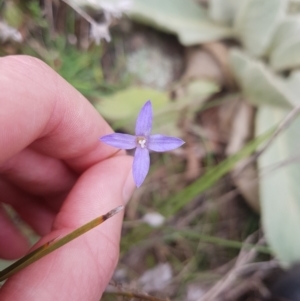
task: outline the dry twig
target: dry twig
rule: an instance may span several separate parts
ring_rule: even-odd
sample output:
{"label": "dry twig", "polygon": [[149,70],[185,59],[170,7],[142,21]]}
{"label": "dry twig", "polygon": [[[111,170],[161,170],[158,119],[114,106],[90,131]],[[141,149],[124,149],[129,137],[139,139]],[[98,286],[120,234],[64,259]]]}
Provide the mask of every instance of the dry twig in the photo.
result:
{"label": "dry twig", "polygon": [[103,294],[110,295],[121,296],[125,297],[138,299],[140,300],[157,301],[170,301],[170,299],[161,299],[153,296],[147,295],[143,293],[136,293],[128,291],[122,291],[118,292],[107,292]]}
{"label": "dry twig", "polygon": [[128,289],[124,289],[121,284],[117,283],[116,281],[112,279],[109,284],[110,285],[116,288],[119,291],[111,292],[106,292],[103,294],[110,295],[121,296],[125,297],[139,299],[139,300],[158,301],[170,301],[170,299],[169,298],[165,299],[158,298],[147,294],[142,292],[135,292],[131,291]]}
{"label": "dry twig", "polygon": [[[249,236],[246,240],[244,246],[241,251],[237,259],[234,267],[220,280],[203,296],[201,297],[201,301],[208,301],[219,300],[219,297],[233,287],[234,287],[236,282],[242,274],[242,272],[248,264],[254,260],[257,254],[256,248],[248,249],[249,243],[253,242],[254,238],[258,235],[256,231],[255,233]],[[256,245],[260,245],[264,243],[264,239],[262,237]]]}

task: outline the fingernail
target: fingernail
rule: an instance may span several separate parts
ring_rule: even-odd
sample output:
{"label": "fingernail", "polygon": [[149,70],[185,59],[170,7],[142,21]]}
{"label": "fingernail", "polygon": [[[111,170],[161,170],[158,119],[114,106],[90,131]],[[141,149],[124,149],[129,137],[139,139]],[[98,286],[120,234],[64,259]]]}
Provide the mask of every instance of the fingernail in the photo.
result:
{"label": "fingernail", "polygon": [[128,175],[126,180],[125,181],[123,188],[123,196],[124,204],[126,205],[130,199],[136,187],[132,174],[132,170],[131,170]]}

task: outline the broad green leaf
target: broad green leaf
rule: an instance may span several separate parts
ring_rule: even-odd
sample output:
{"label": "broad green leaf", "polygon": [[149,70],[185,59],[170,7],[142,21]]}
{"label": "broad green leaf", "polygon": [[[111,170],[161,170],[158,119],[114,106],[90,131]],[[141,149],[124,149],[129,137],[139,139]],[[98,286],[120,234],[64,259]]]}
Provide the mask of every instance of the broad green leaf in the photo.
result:
{"label": "broad green leaf", "polygon": [[231,4],[232,8],[233,6],[234,11],[234,15],[236,15],[240,8],[246,0],[228,0]]}
{"label": "broad green leaf", "polygon": [[[298,117],[289,128],[281,133],[267,150],[263,153],[258,162],[261,175],[260,182],[260,193],[263,224],[266,236],[269,243],[280,260],[284,263],[290,265],[300,260],[300,240],[298,239],[300,226],[300,163],[298,160],[267,172],[267,167],[271,167],[283,161],[299,155],[300,143],[299,137],[300,129],[300,118]],[[277,107],[261,106],[258,111],[256,123],[256,129],[258,135],[267,130],[272,126],[280,122],[287,115],[288,111]]]}
{"label": "broad green leaf", "polygon": [[202,106],[205,99],[212,94],[218,92],[218,88],[214,83],[207,81],[196,81],[188,84],[186,88],[186,96],[182,99],[171,101],[167,93],[148,88],[138,87],[131,87],[125,90],[116,93],[110,96],[104,97],[101,100],[94,103],[95,108],[99,111],[101,115],[109,120],[114,128],[122,127],[126,129],[131,133],[134,129],[134,125],[138,114],[145,101],[150,99],[152,102],[154,114],[153,127],[152,133],[162,133],[168,135],[181,135],[176,125],[183,108],[187,107],[194,112]]}
{"label": "broad green leaf", "polygon": [[231,68],[237,81],[243,89],[246,84],[247,80],[247,75],[251,65],[253,62],[246,54],[241,51],[237,49],[234,49],[230,51],[229,56],[229,62],[231,66]]}
{"label": "broad green leaf", "polygon": [[231,26],[234,18],[235,8],[233,4],[233,1],[229,0],[210,0],[209,3],[209,14],[211,19],[215,22],[221,24]]}
{"label": "broad green leaf", "polygon": [[[130,133],[134,133],[135,124],[137,116],[141,108],[149,98],[152,102],[154,114],[154,119],[152,133],[163,133],[167,135],[181,135],[176,126],[176,122],[178,119],[178,111],[174,110],[175,108],[168,110],[170,102],[167,93],[148,88],[136,87],[131,87],[109,96],[103,98],[98,102],[93,104],[103,117],[109,120],[113,128],[124,128]],[[161,118],[156,118],[158,114]]]}
{"label": "broad green leaf", "polygon": [[151,99],[154,112],[163,108],[168,104],[169,100],[167,93],[148,88],[136,87],[130,87],[130,88],[120,91],[112,95],[103,98],[98,102],[94,104],[97,110],[106,118],[112,121],[118,121],[125,122],[131,119],[135,120],[138,113],[140,109],[147,100]]}
{"label": "broad green leaf", "polygon": [[270,52],[274,51],[277,48],[281,46],[290,40],[295,40],[299,39],[300,21],[300,15],[295,15],[291,16],[286,16],[282,21],[278,27],[275,33],[271,43],[270,46]]}
{"label": "broad green leaf", "polygon": [[104,7],[105,8],[111,12],[118,11],[126,10],[127,6],[130,5],[131,0],[126,1],[122,0],[98,0],[94,1],[84,0],[69,0],[71,4],[76,6],[83,7],[91,8],[95,10],[102,11]]}
{"label": "broad green leaf", "polygon": [[276,52],[272,53],[272,55],[270,59],[270,63],[274,70],[278,71],[282,71],[294,69],[298,67],[300,67],[300,39],[297,41],[291,41],[281,47]]}
{"label": "broad green leaf", "polygon": [[182,100],[180,98],[179,103],[183,106],[187,104],[191,106],[195,105],[196,106],[203,103],[203,97],[206,97],[211,95],[212,94],[219,92],[219,87],[212,81],[200,79],[199,80],[195,80],[190,82],[186,85],[186,93]]}
{"label": "broad green leaf", "polygon": [[297,70],[297,71],[292,72],[290,76],[287,78],[286,83],[288,91],[289,91],[293,98],[295,104],[300,104],[300,71]]}
{"label": "broad green leaf", "polygon": [[289,108],[298,104],[297,100],[287,87],[285,79],[273,73],[261,62],[252,58],[238,50],[233,50],[230,54],[230,63],[234,74],[244,93],[248,100],[257,105],[262,105],[269,104]]}
{"label": "broad green leaf", "polygon": [[192,0],[132,0],[133,5],[128,10],[129,17],[136,21],[152,26],[167,32],[177,34],[181,43],[187,46],[206,42],[224,38],[232,37],[234,32],[229,28],[215,24],[209,20],[206,10]]}
{"label": "broad green leaf", "polygon": [[242,42],[247,51],[255,56],[263,56],[267,51],[273,36],[278,26],[284,17],[287,6],[287,0],[246,0],[241,5],[237,13],[234,26],[236,33]]}
{"label": "broad green leaf", "polygon": [[282,71],[295,68],[300,66],[300,33],[300,15],[292,16],[286,17],[284,21],[281,23],[276,32],[269,51],[270,53],[270,64],[272,68],[276,71]]}

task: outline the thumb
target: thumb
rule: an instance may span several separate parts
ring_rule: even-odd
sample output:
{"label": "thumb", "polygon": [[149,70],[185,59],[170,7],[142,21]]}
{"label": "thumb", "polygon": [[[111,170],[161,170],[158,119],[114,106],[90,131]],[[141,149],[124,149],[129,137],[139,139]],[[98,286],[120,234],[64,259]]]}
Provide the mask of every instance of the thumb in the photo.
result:
{"label": "thumb", "polygon": [[[41,259],[14,275],[5,283],[0,292],[0,300],[5,301],[33,301],[37,300],[50,301],[56,300],[65,301],[70,300],[74,301],[79,300],[94,301],[99,300],[112,275],[118,259],[120,234],[122,219],[122,214],[117,214],[103,224]],[[54,222],[53,231],[41,239],[40,244],[65,235],[78,227],[120,205],[124,204],[134,188],[134,184],[131,173],[132,158],[127,156],[117,156],[95,165],[83,173],[68,196]]]}

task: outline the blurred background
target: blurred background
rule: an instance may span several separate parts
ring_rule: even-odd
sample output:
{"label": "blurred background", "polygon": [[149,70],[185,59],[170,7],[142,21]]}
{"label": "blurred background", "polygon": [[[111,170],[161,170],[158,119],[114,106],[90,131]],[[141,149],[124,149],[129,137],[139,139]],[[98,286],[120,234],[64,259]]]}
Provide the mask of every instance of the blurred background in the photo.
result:
{"label": "blurred background", "polygon": [[[88,99],[116,131],[133,134],[136,115],[146,100],[151,99],[154,107],[154,133],[176,136],[186,141],[184,146],[172,152],[151,154],[151,169],[145,183],[135,193],[127,207],[123,227],[120,262],[102,300],[183,300],[190,301],[223,300],[299,300],[299,282],[290,279],[300,279],[297,263],[300,259],[300,175],[299,152],[300,120],[297,116],[300,104],[300,0],[48,0],[0,0],[0,55],[25,54],[37,57],[47,63]],[[33,241],[38,238],[8,207],[7,209],[25,234]],[[9,263],[2,261],[1,268]]]}

